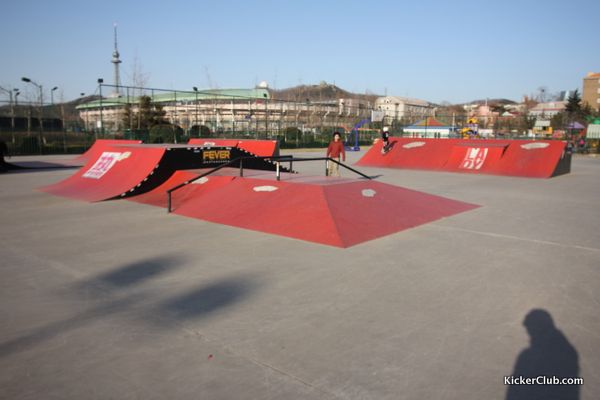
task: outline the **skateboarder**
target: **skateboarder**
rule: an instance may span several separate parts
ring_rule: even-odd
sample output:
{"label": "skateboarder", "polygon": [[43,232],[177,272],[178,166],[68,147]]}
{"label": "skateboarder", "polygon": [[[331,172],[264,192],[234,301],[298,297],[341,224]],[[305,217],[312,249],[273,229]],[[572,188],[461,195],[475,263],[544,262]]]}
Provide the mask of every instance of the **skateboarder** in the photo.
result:
{"label": "skateboarder", "polygon": [[383,143],[383,146],[381,152],[382,154],[386,154],[389,150],[390,149],[389,144],[389,128],[387,127],[383,127],[381,134]]}

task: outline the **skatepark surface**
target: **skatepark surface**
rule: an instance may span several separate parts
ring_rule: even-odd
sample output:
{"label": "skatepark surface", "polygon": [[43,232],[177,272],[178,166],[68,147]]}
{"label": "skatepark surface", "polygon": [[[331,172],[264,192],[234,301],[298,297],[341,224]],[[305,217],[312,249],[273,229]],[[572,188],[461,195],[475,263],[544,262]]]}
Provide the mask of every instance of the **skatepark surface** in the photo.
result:
{"label": "skatepark surface", "polygon": [[[518,399],[503,382],[516,371],[516,362],[533,353],[546,360],[546,367],[576,364],[572,372],[585,383],[569,393],[568,399],[597,399],[600,394],[600,190],[600,158],[574,156],[570,174],[541,179],[378,168],[356,167],[381,182],[477,205],[481,207],[344,249],[175,215],[158,207],[122,200],[89,203],[50,195],[36,189],[72,176],[76,169],[24,170],[0,175],[0,274],[0,399]],[[533,331],[522,322],[535,310],[544,310],[576,353],[561,351],[562,341],[529,342]],[[302,174],[323,175],[322,162],[294,165]],[[54,156],[18,157],[7,161],[51,161]],[[350,166],[365,152],[347,153]],[[289,152],[281,153],[314,158],[315,152]]]}

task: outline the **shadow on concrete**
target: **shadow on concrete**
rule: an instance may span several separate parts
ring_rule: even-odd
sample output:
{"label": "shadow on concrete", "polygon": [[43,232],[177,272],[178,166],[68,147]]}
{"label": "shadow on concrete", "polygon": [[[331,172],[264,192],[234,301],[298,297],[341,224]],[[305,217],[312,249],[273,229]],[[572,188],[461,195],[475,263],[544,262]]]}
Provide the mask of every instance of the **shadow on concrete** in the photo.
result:
{"label": "shadow on concrete", "polygon": [[177,255],[162,255],[157,257],[141,260],[128,264],[79,282],[75,284],[75,289],[80,295],[83,291],[87,295],[95,293],[99,295],[121,289],[143,284],[144,283],[163,274],[170,272],[179,267],[182,263],[182,258]]}
{"label": "shadow on concrete", "polygon": [[36,329],[29,333],[17,338],[1,343],[0,344],[0,358],[25,351],[74,329],[79,328],[98,319],[127,310],[133,305],[138,303],[145,298],[145,296],[137,295],[114,301],[108,302],[100,306],[66,319],[57,322],[51,323]]}
{"label": "shadow on concrete", "polygon": [[224,279],[204,285],[178,297],[169,300],[158,306],[160,311],[165,312],[172,318],[180,320],[185,320],[204,317],[217,311],[231,306],[243,300],[247,297],[255,290],[256,286],[253,280],[247,277],[234,277]]}
{"label": "shadow on concrete", "polygon": [[[556,328],[550,314],[542,309],[534,309],[527,314],[523,323],[530,337],[530,346],[520,353],[515,364],[512,376],[516,381],[521,377],[537,378],[543,376],[553,379],[553,377],[562,378],[574,378],[579,377],[578,353],[561,331]],[[529,385],[521,384],[508,385],[506,400],[522,400],[549,399],[576,400],[580,399],[580,385],[539,384]]]}
{"label": "shadow on concrete", "polygon": [[140,284],[146,281],[175,268],[180,264],[180,257],[175,255],[169,256],[162,256],[150,259],[132,263],[96,277],[94,280],[100,283],[107,284],[113,287],[125,287]]}
{"label": "shadow on concrete", "polygon": [[141,294],[119,294],[121,298],[114,300],[109,297],[116,290],[141,284],[177,267],[182,263],[181,258],[175,255],[151,258],[125,265],[87,280],[76,283],[75,288],[79,299],[85,294],[86,300],[101,304],[88,310],[77,314],[72,317],[42,326],[23,336],[0,344],[0,357],[20,352],[72,330],[83,326],[98,319],[128,311],[142,300],[151,297],[147,290]]}
{"label": "shadow on concrete", "polygon": [[28,161],[21,161],[14,163],[4,161],[0,161],[0,172],[7,173],[23,173],[38,172],[53,171],[65,169],[76,169],[81,168],[81,166],[67,165],[55,164],[50,162]]}

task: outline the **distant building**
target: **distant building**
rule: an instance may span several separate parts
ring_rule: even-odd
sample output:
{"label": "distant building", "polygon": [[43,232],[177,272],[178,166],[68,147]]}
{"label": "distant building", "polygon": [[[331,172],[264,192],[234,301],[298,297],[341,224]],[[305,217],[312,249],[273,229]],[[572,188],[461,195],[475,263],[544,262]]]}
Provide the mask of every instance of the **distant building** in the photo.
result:
{"label": "distant building", "polygon": [[454,126],[448,125],[441,122],[432,117],[428,117],[420,121],[403,129],[404,133],[412,137],[427,138],[448,138],[458,129]]}
{"label": "distant building", "polygon": [[583,85],[582,102],[589,104],[593,108],[598,111],[600,111],[600,73],[595,73],[591,72],[586,75],[583,79]]}
{"label": "distant building", "polygon": [[566,101],[554,101],[556,102],[539,103],[534,107],[529,110],[529,116],[533,117],[540,120],[549,120],[555,115],[564,111],[566,106]]}
{"label": "distant building", "polygon": [[[368,102],[356,99],[337,99],[318,101],[293,102],[273,99],[266,83],[262,82],[255,89],[222,89],[195,91],[156,91],[147,93],[153,104],[160,104],[165,113],[164,121],[190,131],[193,127],[205,126],[213,132],[227,131],[240,132],[280,132],[288,127],[297,127],[304,131],[327,127],[352,126],[356,121],[370,116],[370,106]],[[88,131],[102,129],[106,132],[118,132],[137,129],[137,119],[126,120],[126,110],[128,106],[133,111],[129,115],[138,113],[139,97],[126,95],[118,98],[106,98],[78,105],[77,109]]]}
{"label": "distant building", "polygon": [[541,134],[548,135],[553,133],[551,125],[551,121],[552,117],[564,111],[567,103],[566,101],[553,101],[555,102],[539,103],[529,110],[529,116],[535,118],[535,122],[532,131],[535,134]]}
{"label": "distant building", "polygon": [[384,123],[389,124],[393,121],[399,120],[403,118],[407,118],[415,120],[421,118],[434,115],[435,109],[429,102],[422,100],[404,97],[392,96],[385,96],[376,98],[374,110],[384,111]]}
{"label": "distant building", "polygon": [[563,101],[567,101],[570,96],[576,91],[574,90],[568,90],[564,91],[560,91],[558,98],[554,100]]}

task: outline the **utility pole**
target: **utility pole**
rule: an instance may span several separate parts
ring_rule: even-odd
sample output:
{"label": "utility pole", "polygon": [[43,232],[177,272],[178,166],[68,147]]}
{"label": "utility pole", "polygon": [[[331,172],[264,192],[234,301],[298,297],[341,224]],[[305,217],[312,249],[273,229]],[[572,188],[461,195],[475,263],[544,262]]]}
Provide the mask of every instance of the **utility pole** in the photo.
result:
{"label": "utility pole", "polygon": [[30,83],[35,86],[39,89],[39,125],[40,129],[39,138],[39,150],[41,155],[43,152],[43,145],[44,141],[43,134],[43,109],[42,111],[43,105],[43,90],[42,85],[39,84],[26,77],[22,77],[21,80],[24,82]]}
{"label": "utility pole", "polygon": [[[102,89],[103,79],[98,77],[97,81],[99,85],[100,106],[100,132],[103,138],[103,108],[102,99],[103,101],[102,94]],[[96,140],[98,137],[97,132],[96,134]]]}

